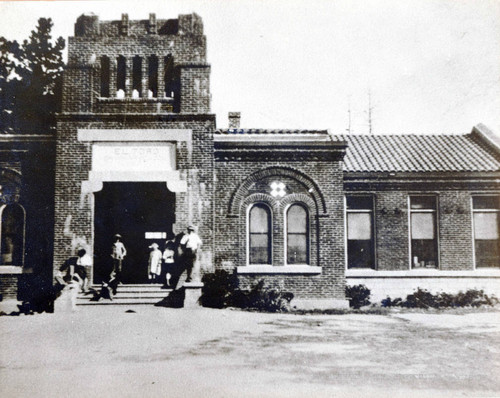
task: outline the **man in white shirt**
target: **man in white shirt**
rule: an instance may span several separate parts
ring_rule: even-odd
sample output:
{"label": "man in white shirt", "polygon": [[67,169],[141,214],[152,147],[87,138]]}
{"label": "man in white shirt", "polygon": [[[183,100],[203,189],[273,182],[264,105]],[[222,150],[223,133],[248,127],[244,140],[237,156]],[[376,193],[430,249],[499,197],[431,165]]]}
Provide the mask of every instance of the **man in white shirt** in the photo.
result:
{"label": "man in white shirt", "polygon": [[113,269],[111,279],[114,277],[119,281],[121,281],[122,262],[127,253],[126,249],[121,240],[122,236],[119,234],[114,235],[114,243],[113,243],[111,256],[113,259]]}
{"label": "man in white shirt", "polygon": [[198,251],[202,245],[202,241],[196,232],[196,227],[190,225],[187,229],[188,233],[181,238],[180,244],[183,251],[183,255],[184,263],[187,273],[186,282],[191,282],[191,277],[194,265],[196,261]]}

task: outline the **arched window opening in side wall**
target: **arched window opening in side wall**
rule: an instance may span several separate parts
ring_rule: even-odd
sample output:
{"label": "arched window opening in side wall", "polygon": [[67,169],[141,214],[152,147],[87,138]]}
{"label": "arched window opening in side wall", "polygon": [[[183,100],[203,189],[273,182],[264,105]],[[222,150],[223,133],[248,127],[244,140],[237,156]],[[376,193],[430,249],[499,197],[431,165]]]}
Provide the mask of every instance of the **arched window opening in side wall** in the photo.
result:
{"label": "arched window opening in side wall", "polygon": [[23,266],[24,262],[25,228],[25,212],[23,207],[18,204],[12,204],[8,205],[3,205],[0,209],[0,248],[1,256],[0,260],[2,265],[10,265]]}
{"label": "arched window opening in side wall", "polygon": [[117,97],[122,99],[125,95],[126,85],[126,60],[124,56],[119,56],[117,59],[117,87],[116,85],[117,93]]}
{"label": "arched window opening in side wall", "polygon": [[272,242],[271,234],[272,230],[271,225],[271,211],[269,207],[261,202],[252,206],[249,213],[248,234],[249,260],[249,264],[272,264],[272,252],[271,248]]}
{"label": "arched window opening in side wall", "polygon": [[158,59],[156,55],[151,55],[148,60],[148,97],[156,98],[158,95]]}
{"label": "arched window opening in side wall", "polygon": [[307,209],[302,204],[293,204],[288,209],[286,213],[286,238],[287,260],[287,264],[309,264],[309,217]]}
{"label": "arched window opening in side wall", "polygon": [[175,95],[175,90],[174,83],[175,79],[174,74],[174,61],[172,56],[169,55],[164,58],[164,73],[165,93],[165,97],[169,97],[173,98]]}
{"label": "arched window opening in side wall", "polygon": [[133,57],[132,80],[132,98],[138,98],[142,96],[142,57],[138,56]]}
{"label": "arched window opening in side wall", "polygon": [[100,90],[100,96],[103,97],[109,97],[110,95],[110,61],[109,57],[105,56],[101,56],[101,70],[100,81],[101,85]]}

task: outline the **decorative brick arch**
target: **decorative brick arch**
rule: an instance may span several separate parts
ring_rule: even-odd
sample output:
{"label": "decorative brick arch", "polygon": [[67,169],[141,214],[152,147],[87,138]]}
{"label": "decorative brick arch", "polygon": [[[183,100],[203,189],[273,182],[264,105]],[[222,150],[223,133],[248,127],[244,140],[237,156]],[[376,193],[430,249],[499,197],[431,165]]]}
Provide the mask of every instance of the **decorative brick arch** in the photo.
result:
{"label": "decorative brick arch", "polygon": [[269,194],[260,193],[256,193],[246,197],[241,204],[239,216],[244,216],[248,207],[253,204],[258,203],[263,203],[269,206],[273,213],[278,211],[279,205],[278,201]]}
{"label": "decorative brick arch", "polygon": [[281,200],[281,205],[284,210],[287,206],[298,203],[304,204],[308,209],[311,214],[317,214],[318,210],[315,201],[309,196],[304,194],[298,193],[287,195]]}
{"label": "decorative brick arch", "polygon": [[[313,206],[309,207],[316,210],[318,214],[327,215],[325,200],[317,184],[309,177],[303,173],[293,168],[277,167],[270,167],[251,174],[234,192],[229,202],[229,209],[228,214],[233,217],[238,217],[241,213],[241,208],[244,202],[247,198],[247,194],[252,184],[264,178],[273,176],[288,177],[292,178],[303,184],[310,191],[310,196],[303,194],[294,194],[307,199],[307,203],[313,202]],[[269,195],[262,194],[262,195],[269,196]]]}

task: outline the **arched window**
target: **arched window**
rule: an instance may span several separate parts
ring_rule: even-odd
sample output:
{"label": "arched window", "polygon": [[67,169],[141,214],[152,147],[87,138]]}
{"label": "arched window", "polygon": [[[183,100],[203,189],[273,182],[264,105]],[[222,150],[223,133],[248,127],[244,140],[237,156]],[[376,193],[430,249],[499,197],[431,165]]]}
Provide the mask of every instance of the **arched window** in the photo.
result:
{"label": "arched window", "polygon": [[103,97],[109,97],[110,91],[109,92],[110,78],[110,62],[109,57],[105,56],[101,56],[101,83],[100,96]]}
{"label": "arched window", "polygon": [[0,246],[1,258],[0,260],[2,265],[13,265],[22,266],[24,263],[24,250],[25,216],[25,212],[22,206],[15,204],[0,206],[0,221],[1,225],[0,232]]}
{"label": "arched window", "polygon": [[309,264],[309,218],[307,210],[303,205],[295,204],[289,207],[286,214],[286,238],[287,260],[287,264]]}
{"label": "arched window", "polygon": [[272,252],[271,247],[272,243],[271,234],[271,210],[267,205],[260,203],[255,205],[250,209],[249,216],[249,264],[272,264]]}

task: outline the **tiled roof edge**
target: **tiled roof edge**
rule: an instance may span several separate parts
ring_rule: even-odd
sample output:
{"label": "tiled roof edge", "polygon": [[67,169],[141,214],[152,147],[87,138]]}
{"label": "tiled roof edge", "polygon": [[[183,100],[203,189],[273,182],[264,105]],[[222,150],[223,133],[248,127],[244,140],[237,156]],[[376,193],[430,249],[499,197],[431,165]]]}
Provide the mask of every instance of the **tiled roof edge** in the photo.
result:
{"label": "tiled roof edge", "polygon": [[242,128],[236,129],[217,129],[215,133],[222,134],[270,134],[268,135],[275,134],[317,134],[328,135],[328,130],[313,130],[291,129],[262,129],[252,128],[248,129]]}
{"label": "tiled roof edge", "polygon": [[470,134],[474,139],[479,140],[489,148],[495,151],[500,156],[500,136],[481,123],[475,126],[474,126]]}

